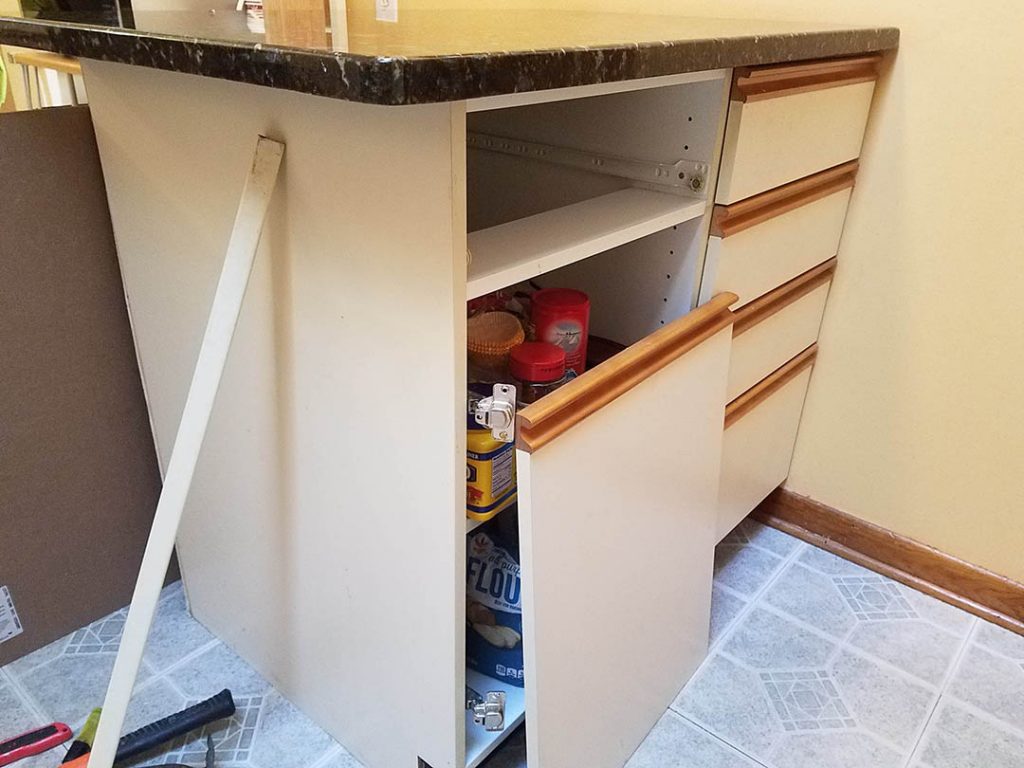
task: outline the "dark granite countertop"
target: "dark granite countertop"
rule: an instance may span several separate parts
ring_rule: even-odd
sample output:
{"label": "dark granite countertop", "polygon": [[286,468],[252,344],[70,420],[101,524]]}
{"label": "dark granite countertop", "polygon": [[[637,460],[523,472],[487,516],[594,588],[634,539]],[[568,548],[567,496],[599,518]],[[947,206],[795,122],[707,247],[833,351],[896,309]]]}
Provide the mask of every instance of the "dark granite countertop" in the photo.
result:
{"label": "dark granite countertop", "polygon": [[0,43],[291,90],[347,100],[389,105],[431,103],[723,68],[821,58],[892,49],[898,45],[899,31],[891,27],[863,28],[762,21],[549,10],[542,11],[445,9],[405,11],[397,23],[375,21],[371,7],[365,12],[349,11],[346,30],[332,36],[320,2],[308,19],[288,18],[288,28],[268,13],[266,33],[251,32],[245,13],[213,0],[210,12],[132,12],[127,7],[88,14],[54,11],[52,21],[35,18],[0,18]]}

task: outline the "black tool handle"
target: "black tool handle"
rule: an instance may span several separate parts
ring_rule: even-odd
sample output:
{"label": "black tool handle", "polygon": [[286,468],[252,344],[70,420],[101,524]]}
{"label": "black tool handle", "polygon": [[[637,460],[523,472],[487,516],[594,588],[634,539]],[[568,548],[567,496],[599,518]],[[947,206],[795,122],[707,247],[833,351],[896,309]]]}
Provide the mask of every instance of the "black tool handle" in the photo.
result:
{"label": "black tool handle", "polygon": [[230,717],[236,710],[230,690],[226,689],[216,695],[179,712],[145,726],[121,738],[115,758],[115,763],[125,760],[154,748],[165,742],[223,718]]}

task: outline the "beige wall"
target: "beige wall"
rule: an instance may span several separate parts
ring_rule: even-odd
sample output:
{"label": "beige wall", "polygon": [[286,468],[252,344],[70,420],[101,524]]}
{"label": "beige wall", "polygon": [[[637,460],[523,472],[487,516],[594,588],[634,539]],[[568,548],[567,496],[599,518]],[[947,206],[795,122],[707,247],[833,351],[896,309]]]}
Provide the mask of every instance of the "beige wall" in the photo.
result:
{"label": "beige wall", "polygon": [[[1012,578],[1024,582],[1024,215],[1020,210],[1024,188],[1024,3],[1007,0],[971,4],[942,0],[925,3],[874,0],[646,0],[644,9],[687,14],[896,25],[902,29],[901,51],[878,93],[865,147],[864,160],[841,248],[840,265],[823,326],[820,361],[814,373],[789,485],[794,490]],[[568,6],[623,10],[636,0],[564,0]]]}

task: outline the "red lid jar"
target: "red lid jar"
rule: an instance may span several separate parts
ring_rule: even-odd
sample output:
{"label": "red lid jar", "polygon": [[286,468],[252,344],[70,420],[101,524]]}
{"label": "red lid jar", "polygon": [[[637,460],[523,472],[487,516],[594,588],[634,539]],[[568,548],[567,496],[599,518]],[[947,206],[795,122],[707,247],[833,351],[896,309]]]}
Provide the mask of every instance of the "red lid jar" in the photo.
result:
{"label": "red lid jar", "polygon": [[531,319],[536,331],[536,340],[560,346],[565,352],[565,367],[579,375],[585,370],[590,304],[588,296],[581,291],[562,288],[541,289],[534,293],[531,299]]}
{"label": "red lid jar", "polygon": [[513,377],[523,383],[549,383],[559,380],[565,375],[566,363],[566,356],[564,350],[552,344],[543,342],[527,342],[514,347],[510,353],[509,369]]}
{"label": "red lid jar", "polygon": [[517,388],[517,401],[521,407],[531,404],[565,383],[568,379],[566,372],[566,356],[564,350],[556,345],[544,342],[526,342],[512,349],[509,358],[509,370],[515,380]]}

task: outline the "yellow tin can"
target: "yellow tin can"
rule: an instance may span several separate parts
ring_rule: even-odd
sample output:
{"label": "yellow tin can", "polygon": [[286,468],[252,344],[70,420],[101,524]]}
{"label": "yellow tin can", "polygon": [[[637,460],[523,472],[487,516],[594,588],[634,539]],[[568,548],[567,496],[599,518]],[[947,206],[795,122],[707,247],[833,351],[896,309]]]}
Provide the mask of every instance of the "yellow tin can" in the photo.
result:
{"label": "yellow tin can", "polygon": [[516,502],[517,494],[514,444],[503,442],[492,437],[490,430],[477,425],[474,418],[475,402],[480,398],[471,391],[467,427],[466,509],[468,517],[480,521],[487,521]]}

